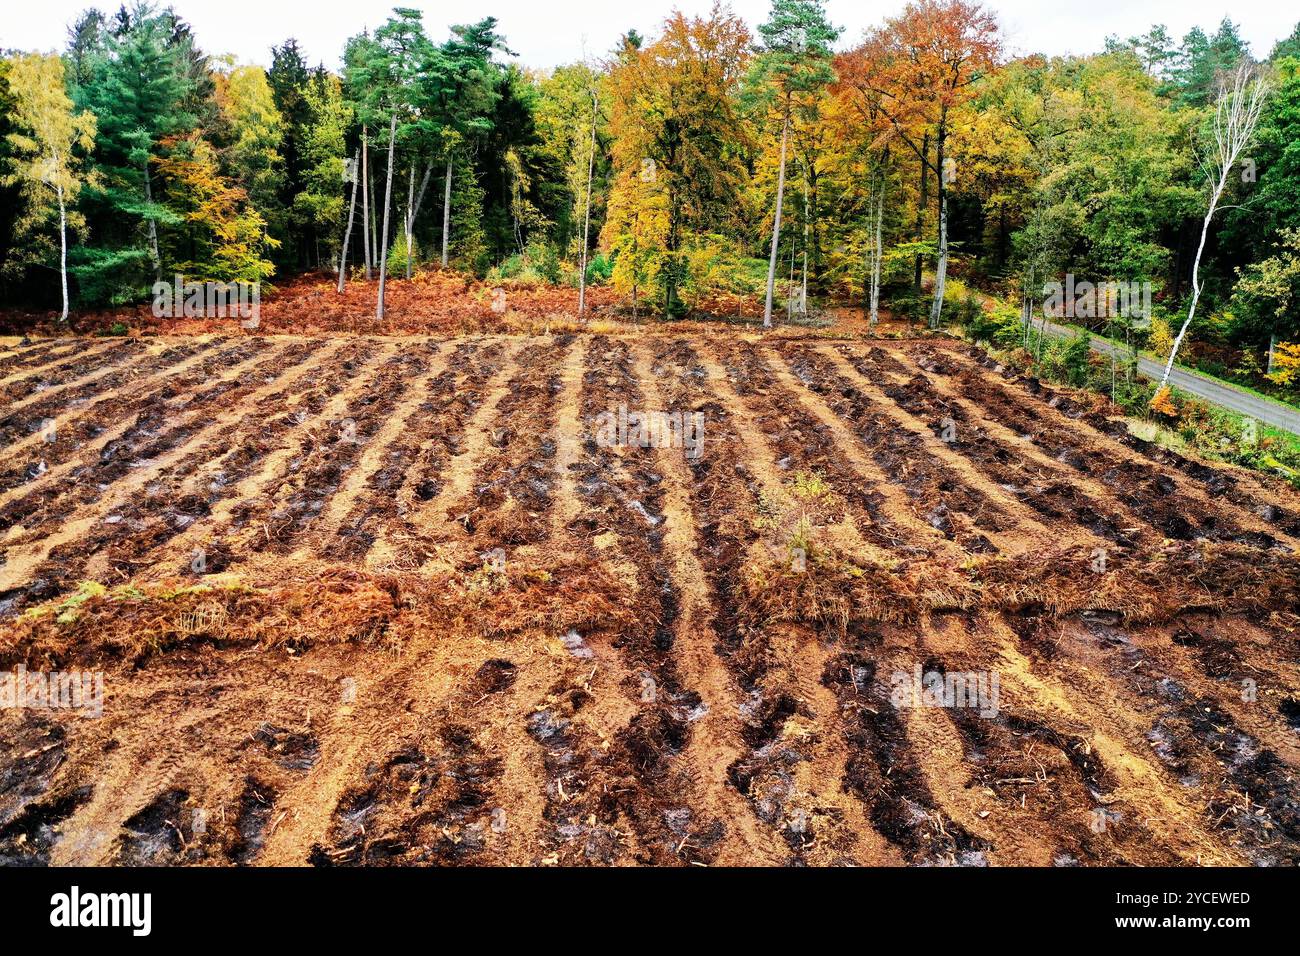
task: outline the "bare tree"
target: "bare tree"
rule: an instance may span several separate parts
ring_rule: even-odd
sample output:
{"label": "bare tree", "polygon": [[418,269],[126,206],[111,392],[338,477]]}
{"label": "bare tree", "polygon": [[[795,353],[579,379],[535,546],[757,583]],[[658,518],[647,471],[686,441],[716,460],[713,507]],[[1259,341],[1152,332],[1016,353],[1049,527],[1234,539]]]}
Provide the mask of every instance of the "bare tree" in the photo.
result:
{"label": "bare tree", "polygon": [[379,267],[379,284],[376,311],[376,318],[382,320],[384,316],[389,226],[389,220],[392,198],[392,183],[395,148],[395,138],[397,123],[397,111],[394,107],[390,119],[390,130],[388,150],[388,162],[384,203],[382,233],[379,239],[380,256]]}
{"label": "bare tree", "polygon": [[1236,167],[1240,155],[1253,137],[1267,92],[1267,83],[1247,64],[1242,64],[1231,78],[1231,88],[1225,80],[1220,86],[1213,123],[1214,147],[1201,156],[1201,164],[1212,187],[1209,204],[1203,223],[1199,246],[1193,263],[1191,298],[1187,316],[1172,346],[1158,390],[1157,395],[1165,390],[1180,346],[1193,320],[1202,286],[1199,281],[1199,267],[1212,217],[1216,211],[1230,175]]}
{"label": "bare tree", "polygon": [[342,294],[346,277],[349,242],[355,215],[359,174],[359,153],[355,153],[350,166],[345,167],[345,176],[350,176],[352,188],[346,228],[342,246],[339,269],[338,292]]}
{"label": "bare tree", "polygon": [[593,110],[592,114],[586,189],[584,205],[584,220],[582,246],[578,310],[579,316],[585,312],[585,299],[591,204],[594,169],[594,162],[597,146],[597,126],[599,115],[599,99],[597,90],[593,86],[590,90]]}
{"label": "bare tree", "polygon": [[371,280],[372,256],[372,230],[369,196],[369,183],[370,177],[368,159],[368,129],[364,124],[362,130],[360,179],[362,187],[362,221],[365,268],[365,279]]}

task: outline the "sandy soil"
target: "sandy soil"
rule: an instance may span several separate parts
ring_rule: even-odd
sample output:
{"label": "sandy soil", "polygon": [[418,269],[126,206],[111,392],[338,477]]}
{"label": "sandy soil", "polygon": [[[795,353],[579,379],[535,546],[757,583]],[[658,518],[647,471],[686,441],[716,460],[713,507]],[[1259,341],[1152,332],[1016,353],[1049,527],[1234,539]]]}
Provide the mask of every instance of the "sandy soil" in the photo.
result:
{"label": "sandy soil", "polygon": [[[0,667],[104,672],[104,714],[0,709],[0,862],[68,864],[881,865],[1293,864],[1300,860],[1300,562],[1300,497],[1267,477],[1185,458],[1131,436],[1100,399],[1015,376],[960,342],[685,327],[670,332],[557,326],[434,336],[219,334],[0,341]],[[702,414],[703,450],[603,442],[600,416],[621,409]],[[972,702],[913,695],[915,674],[990,691]]]}

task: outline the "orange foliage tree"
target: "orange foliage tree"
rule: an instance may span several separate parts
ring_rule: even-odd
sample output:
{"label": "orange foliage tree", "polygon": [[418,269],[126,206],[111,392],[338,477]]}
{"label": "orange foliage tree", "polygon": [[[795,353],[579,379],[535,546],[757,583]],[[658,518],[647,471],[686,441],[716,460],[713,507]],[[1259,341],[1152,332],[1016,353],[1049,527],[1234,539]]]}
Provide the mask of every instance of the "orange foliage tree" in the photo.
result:
{"label": "orange foliage tree", "polygon": [[1000,50],[996,19],[980,5],[962,0],[915,0],[901,14],[869,33],[864,43],[841,58],[841,80],[874,97],[875,107],[903,144],[919,159],[921,176],[918,229],[928,197],[928,174],[935,176],[939,214],[935,287],[930,319],[931,328],[939,326],[948,261],[948,188],[956,176],[948,150],[955,112],[971,98],[973,85],[994,66]]}

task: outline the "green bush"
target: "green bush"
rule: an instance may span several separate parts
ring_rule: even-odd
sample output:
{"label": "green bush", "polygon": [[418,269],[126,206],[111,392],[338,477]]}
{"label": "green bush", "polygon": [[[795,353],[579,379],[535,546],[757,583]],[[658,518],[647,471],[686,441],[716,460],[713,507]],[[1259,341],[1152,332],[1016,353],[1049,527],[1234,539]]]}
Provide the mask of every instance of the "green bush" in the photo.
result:
{"label": "green bush", "polygon": [[982,310],[982,304],[978,296],[969,290],[965,283],[957,279],[949,279],[945,281],[943,315],[944,321],[966,327],[979,320]]}
{"label": "green bush", "polygon": [[[406,235],[403,228],[399,233],[389,250],[387,261],[387,273],[389,278],[405,276],[407,267],[408,253],[406,245]],[[418,243],[413,238],[412,245],[411,266],[413,272],[420,259],[420,253]]]}
{"label": "green bush", "polygon": [[594,285],[606,284],[612,276],[614,265],[612,259],[603,253],[597,253],[588,260],[586,275],[587,284]]}
{"label": "green bush", "polygon": [[998,303],[981,315],[981,323],[986,328],[990,338],[996,345],[1006,348],[1022,347],[1027,338],[1023,315],[1018,307],[1005,303]]}
{"label": "green bush", "polygon": [[919,296],[915,294],[909,285],[891,293],[886,293],[885,302],[890,311],[900,318],[913,322],[927,322],[932,299],[923,293]]}
{"label": "green bush", "polygon": [[[540,241],[533,241],[528,244],[522,254],[511,255],[498,265],[488,270],[487,281],[494,283],[502,282],[522,285],[559,284],[564,277],[564,270],[557,250],[550,244]],[[572,283],[576,286],[576,271]]]}
{"label": "green bush", "polygon": [[1085,387],[1090,384],[1092,368],[1091,357],[1090,336],[1085,332],[1068,339],[1051,340],[1045,343],[1039,363],[1039,374],[1043,377],[1077,387]]}

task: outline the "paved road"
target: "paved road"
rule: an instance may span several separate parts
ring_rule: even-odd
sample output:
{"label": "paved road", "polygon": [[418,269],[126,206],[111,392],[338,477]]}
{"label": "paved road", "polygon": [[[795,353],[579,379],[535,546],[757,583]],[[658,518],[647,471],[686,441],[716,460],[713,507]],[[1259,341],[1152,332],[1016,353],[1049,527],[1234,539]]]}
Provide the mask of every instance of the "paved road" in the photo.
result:
{"label": "paved road", "polygon": [[[1171,384],[1188,393],[1236,413],[1252,417],[1263,423],[1300,435],[1300,410],[1259,396],[1176,364],[1170,376]],[[1092,336],[1092,350],[1108,356],[1115,350],[1119,358],[1127,360],[1128,350],[1099,336]],[[1139,372],[1156,382],[1163,376],[1164,364],[1140,355],[1138,363]],[[1060,338],[1069,338],[1078,334],[1075,329],[1049,322],[1045,324],[1047,334]]]}

